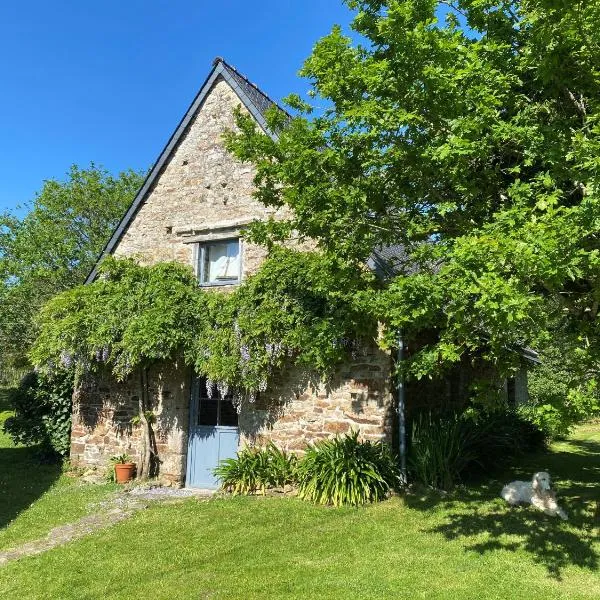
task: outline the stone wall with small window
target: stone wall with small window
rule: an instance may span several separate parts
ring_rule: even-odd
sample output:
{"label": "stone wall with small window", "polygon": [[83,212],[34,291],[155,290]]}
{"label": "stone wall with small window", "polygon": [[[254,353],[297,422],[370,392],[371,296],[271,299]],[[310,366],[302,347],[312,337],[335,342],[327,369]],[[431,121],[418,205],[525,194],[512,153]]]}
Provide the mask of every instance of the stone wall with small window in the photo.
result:
{"label": "stone wall with small window", "polygon": [[[224,148],[222,136],[225,130],[234,128],[234,109],[240,105],[240,100],[223,79],[218,79],[194,118],[152,189],[125,231],[114,252],[115,256],[137,256],[146,264],[164,261],[177,261],[197,268],[196,260],[199,245],[210,240],[217,242],[237,238],[245,225],[255,219],[266,219],[277,211],[265,207],[252,197],[254,168],[237,160]],[[243,242],[240,266],[242,276],[255,272],[265,256],[265,249]]]}

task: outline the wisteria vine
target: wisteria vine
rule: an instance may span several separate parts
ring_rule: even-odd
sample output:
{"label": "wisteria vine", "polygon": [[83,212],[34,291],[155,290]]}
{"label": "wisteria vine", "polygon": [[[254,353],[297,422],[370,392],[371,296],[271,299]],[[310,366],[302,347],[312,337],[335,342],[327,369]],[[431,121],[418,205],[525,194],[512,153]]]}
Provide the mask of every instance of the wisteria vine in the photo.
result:
{"label": "wisteria vine", "polygon": [[[339,292],[345,288],[369,290],[369,275],[344,270],[332,265],[319,254],[278,249],[253,276],[229,293],[199,288],[191,269],[175,263],[160,263],[153,266],[141,266],[131,259],[108,259],[102,264],[100,277],[95,282],[69,290],[52,299],[41,311],[40,332],[30,357],[39,369],[69,368],[74,365],[85,371],[108,367],[119,381],[131,376],[136,369],[169,359],[181,358],[206,380],[206,394],[231,395],[239,412],[244,402],[254,402],[258,394],[266,391],[274,374],[286,366],[296,363],[325,374],[351,353],[357,338],[376,335],[375,320],[352,296]],[[344,282],[343,278],[354,278],[353,282]]]}

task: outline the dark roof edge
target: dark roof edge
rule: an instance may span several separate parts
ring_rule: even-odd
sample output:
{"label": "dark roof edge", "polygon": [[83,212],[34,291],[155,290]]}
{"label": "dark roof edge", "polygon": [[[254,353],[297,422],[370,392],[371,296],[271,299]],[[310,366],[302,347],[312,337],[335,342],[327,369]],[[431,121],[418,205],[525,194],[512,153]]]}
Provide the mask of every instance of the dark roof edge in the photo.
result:
{"label": "dark roof edge", "polygon": [[228,83],[238,96],[245,107],[254,118],[266,134],[275,139],[276,135],[268,130],[265,118],[257,106],[235,80],[232,71],[254,88],[275,106],[281,108],[256,86],[250,82],[233,67],[229,65],[222,58],[218,57],[213,61],[213,68],[157,159],[135,197],[132,203],[98,258],[93,268],[85,280],[86,284],[91,282],[97,277],[99,263],[113,251],[120,240],[125,230],[137,212],[180,140],[194,116],[204,101],[216,80],[220,76]]}
{"label": "dark roof edge", "polygon": [[520,347],[518,350],[521,357],[535,364],[541,364],[543,360],[541,360],[538,352],[533,349],[529,347]]}

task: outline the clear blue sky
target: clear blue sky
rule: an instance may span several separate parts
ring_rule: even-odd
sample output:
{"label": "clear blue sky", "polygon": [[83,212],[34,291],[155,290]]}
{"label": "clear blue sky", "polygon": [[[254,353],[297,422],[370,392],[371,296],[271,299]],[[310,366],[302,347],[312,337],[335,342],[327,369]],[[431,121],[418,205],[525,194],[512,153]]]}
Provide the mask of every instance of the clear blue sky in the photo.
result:
{"label": "clear blue sky", "polygon": [[317,39],[329,32],[334,22],[346,27],[352,14],[337,0],[195,0],[102,0],[96,3],[89,0],[34,0],[3,3],[0,35],[0,211],[32,200],[46,178],[62,179],[71,164],[87,165],[91,160],[114,172],[127,168],[146,169],[151,166],[208,73],[214,56],[222,56],[277,101],[290,92],[305,93],[309,85],[297,77],[297,71]]}

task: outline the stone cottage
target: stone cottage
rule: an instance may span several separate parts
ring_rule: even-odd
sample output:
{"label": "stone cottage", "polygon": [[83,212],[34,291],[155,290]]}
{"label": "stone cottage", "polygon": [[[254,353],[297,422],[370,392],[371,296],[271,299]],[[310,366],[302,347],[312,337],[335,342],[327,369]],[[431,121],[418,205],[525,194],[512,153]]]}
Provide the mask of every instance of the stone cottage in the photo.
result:
{"label": "stone cottage", "polygon": [[[223,146],[222,133],[234,126],[234,108],[239,107],[250,114],[267,134],[264,114],[274,103],[260,90],[222,59],[215,59],[212,70],[152,168],[147,179],[101,255],[134,256],[146,264],[175,260],[193,267],[201,286],[226,288],[235,285],[257,270],[265,255],[264,249],[243,241],[241,235],[245,226],[253,220],[269,217],[273,211],[252,198],[254,169],[231,156]],[[220,460],[234,455],[240,445],[272,441],[285,450],[301,450],[307,442],[356,429],[364,439],[392,441],[394,413],[392,357],[374,346],[340,369],[334,379],[326,384],[311,382],[308,375],[295,368],[284,372],[254,404],[246,404],[238,415],[226,390],[210,390],[189,368],[176,360],[154,366],[148,374],[148,386],[156,416],[155,434],[162,478],[175,484],[196,487],[215,487],[213,470]],[[140,458],[141,428],[130,423],[137,414],[142,382],[135,375],[120,384],[107,374],[85,379],[74,393],[71,459],[74,464],[104,468],[112,455],[125,452]],[[435,390],[435,394],[450,394],[452,389]],[[97,276],[94,268],[87,281],[91,281]]]}

